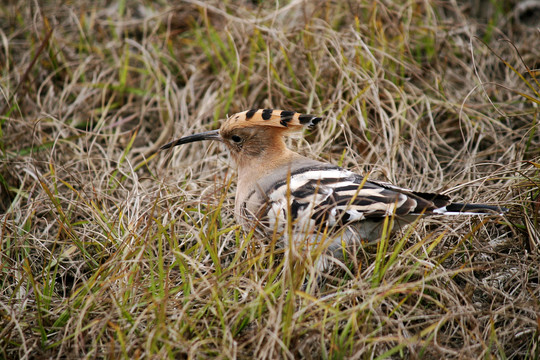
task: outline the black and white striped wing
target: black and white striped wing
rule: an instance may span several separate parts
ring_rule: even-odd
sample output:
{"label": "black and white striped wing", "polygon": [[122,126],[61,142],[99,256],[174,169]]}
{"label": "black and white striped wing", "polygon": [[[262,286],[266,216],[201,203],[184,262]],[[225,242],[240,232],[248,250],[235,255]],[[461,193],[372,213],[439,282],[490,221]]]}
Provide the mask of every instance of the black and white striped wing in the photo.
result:
{"label": "black and white striped wing", "polygon": [[[419,214],[425,211],[431,211],[448,203],[448,197],[430,194],[416,194],[408,190],[368,181],[361,176],[338,167],[321,166],[304,168],[292,172],[289,180],[276,183],[267,194],[267,202],[265,214],[268,226],[274,231],[284,232],[289,221],[294,224],[296,229],[307,231],[321,226],[330,227],[368,220],[380,220],[389,215],[403,216],[411,214]],[[437,205],[432,201],[436,199]]]}

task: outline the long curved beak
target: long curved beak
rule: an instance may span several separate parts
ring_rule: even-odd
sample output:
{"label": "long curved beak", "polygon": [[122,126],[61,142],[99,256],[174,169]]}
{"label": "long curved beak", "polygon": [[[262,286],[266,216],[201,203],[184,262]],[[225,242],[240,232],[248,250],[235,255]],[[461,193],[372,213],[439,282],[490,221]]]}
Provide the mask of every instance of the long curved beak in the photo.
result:
{"label": "long curved beak", "polygon": [[174,147],[180,145],[198,141],[207,140],[214,140],[223,141],[219,133],[219,129],[205,132],[184,137],[170,142],[168,144],[164,145],[160,148],[160,151]]}

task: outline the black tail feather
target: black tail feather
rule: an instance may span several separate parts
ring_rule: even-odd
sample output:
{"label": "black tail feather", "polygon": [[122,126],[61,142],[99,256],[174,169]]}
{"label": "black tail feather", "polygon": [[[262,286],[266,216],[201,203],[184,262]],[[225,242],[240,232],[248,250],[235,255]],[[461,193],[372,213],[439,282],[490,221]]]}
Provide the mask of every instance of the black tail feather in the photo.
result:
{"label": "black tail feather", "polygon": [[502,214],[509,211],[507,208],[498,206],[481,204],[474,204],[456,203],[452,203],[446,206],[446,211],[451,212],[463,212],[486,213],[491,213]]}

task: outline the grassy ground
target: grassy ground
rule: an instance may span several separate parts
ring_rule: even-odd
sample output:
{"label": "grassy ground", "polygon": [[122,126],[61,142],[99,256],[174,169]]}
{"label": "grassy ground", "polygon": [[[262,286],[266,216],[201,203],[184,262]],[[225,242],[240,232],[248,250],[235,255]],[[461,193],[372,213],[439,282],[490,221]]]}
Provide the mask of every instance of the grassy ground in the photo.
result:
{"label": "grassy ground", "polygon": [[[540,354],[540,233],[539,229],[540,157],[539,103],[540,36],[535,18],[513,1],[293,1],[289,2],[251,1],[117,2],[78,0],[66,4],[49,1],[1,3],[0,8],[0,358],[377,358],[539,358]],[[220,127],[220,118],[254,107],[288,109],[325,116],[319,129],[289,143],[301,153],[416,190],[445,192],[457,200],[499,204],[512,209],[506,218],[427,219],[404,233],[361,251],[316,293],[301,291],[311,260],[284,256],[266,239],[259,239],[239,230],[233,218],[235,170],[222,145],[198,142],[178,149],[172,156],[154,151],[171,138]]]}

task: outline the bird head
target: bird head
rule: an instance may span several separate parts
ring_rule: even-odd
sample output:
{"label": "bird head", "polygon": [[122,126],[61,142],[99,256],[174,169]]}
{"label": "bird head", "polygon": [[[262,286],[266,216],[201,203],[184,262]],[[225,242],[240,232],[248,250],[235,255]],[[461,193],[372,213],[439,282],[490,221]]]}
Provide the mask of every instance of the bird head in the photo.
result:
{"label": "bird head", "polygon": [[287,150],[283,138],[287,134],[299,131],[305,127],[312,130],[322,118],[313,115],[301,114],[296,112],[270,109],[253,109],[232,115],[222,125],[220,129],[201,133],[180,138],[162,146],[160,150],[164,150],[176,146],[202,140],[217,140],[222,142],[226,145],[238,166],[246,165],[255,159],[264,160],[265,157],[276,156]]}

